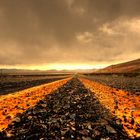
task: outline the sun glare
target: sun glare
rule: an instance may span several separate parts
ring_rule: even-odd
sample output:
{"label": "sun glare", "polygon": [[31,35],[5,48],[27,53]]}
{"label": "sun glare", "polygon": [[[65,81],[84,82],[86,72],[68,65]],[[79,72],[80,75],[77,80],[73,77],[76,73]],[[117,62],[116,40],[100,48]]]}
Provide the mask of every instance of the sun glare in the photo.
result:
{"label": "sun glare", "polygon": [[48,65],[36,66],[32,66],[29,68],[33,69],[48,70],[54,69],[55,70],[79,70],[94,69],[99,69],[105,67],[105,65],[91,65],[77,64],[51,64],[53,65]]}
{"label": "sun glare", "polygon": [[108,65],[102,64],[103,65],[98,65],[86,64],[88,65],[84,64],[50,64],[48,65],[29,65],[31,66],[20,65],[12,66],[12,67],[7,65],[5,66],[0,66],[3,68],[7,68],[18,69],[22,69],[37,70],[79,70],[94,69],[98,69],[106,67]]}

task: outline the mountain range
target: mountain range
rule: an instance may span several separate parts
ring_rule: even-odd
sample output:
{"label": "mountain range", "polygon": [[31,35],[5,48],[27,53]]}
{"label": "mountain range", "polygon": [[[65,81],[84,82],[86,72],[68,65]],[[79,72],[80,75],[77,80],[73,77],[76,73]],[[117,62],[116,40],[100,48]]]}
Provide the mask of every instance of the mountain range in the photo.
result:
{"label": "mountain range", "polygon": [[95,69],[91,69],[83,70],[79,69],[75,70],[54,70],[56,69],[48,70],[33,70],[17,69],[0,69],[0,74],[32,74],[30,75],[35,74],[33,75],[38,74],[62,74],[67,73],[65,74],[78,73],[129,73],[133,72],[136,73],[140,73],[140,59],[137,59],[132,61],[116,64],[115,65],[111,65],[102,69],[97,70]]}

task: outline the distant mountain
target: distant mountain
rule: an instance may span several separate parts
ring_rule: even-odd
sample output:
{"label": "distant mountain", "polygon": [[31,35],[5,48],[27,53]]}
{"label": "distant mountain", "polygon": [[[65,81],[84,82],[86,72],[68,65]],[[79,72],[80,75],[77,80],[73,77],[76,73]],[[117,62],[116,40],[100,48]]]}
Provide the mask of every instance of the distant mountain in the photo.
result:
{"label": "distant mountain", "polygon": [[26,74],[29,75],[34,75],[38,74],[36,75],[43,74],[53,74],[62,73],[66,73],[62,71],[52,70],[35,70],[21,69],[0,69],[0,73],[5,74],[15,74],[13,75],[18,74],[16,75],[20,74],[23,75],[21,74],[26,75]]}
{"label": "distant mountain", "polygon": [[19,75],[17,74],[26,75],[34,75],[45,74],[43,75],[48,74],[67,74],[78,73],[89,72],[87,73],[94,71],[92,69],[90,70],[91,69],[87,70],[83,70],[79,69],[75,70],[54,70],[56,69],[48,70],[34,70],[20,69],[0,69],[0,74],[12,74],[16,75],[14,74]]}
{"label": "distant mountain", "polygon": [[0,69],[0,72],[3,74],[27,74],[28,72],[28,74],[32,73],[36,73],[40,71],[36,70],[31,70],[17,69]]}
{"label": "distant mountain", "polygon": [[136,72],[140,73],[140,59],[137,59],[135,60],[123,63],[112,65],[100,70],[99,71],[99,72],[106,73],[130,73],[128,72],[132,73],[130,72]]}

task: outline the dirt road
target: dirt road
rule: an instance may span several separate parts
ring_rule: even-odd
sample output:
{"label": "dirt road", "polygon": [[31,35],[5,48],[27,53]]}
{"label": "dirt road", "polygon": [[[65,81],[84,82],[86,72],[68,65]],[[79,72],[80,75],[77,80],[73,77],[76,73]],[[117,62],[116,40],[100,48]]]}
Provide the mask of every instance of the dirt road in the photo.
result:
{"label": "dirt road", "polygon": [[116,124],[113,116],[108,111],[104,106],[102,106],[94,94],[90,91],[84,87],[84,86],[77,78],[73,78],[73,79],[69,81],[64,85],[51,94],[47,95],[44,99],[37,103],[34,107],[30,108],[23,113],[18,115],[8,127],[7,129],[0,134],[0,139],[19,140],[76,140],[125,140],[130,139],[126,135],[121,125]]}

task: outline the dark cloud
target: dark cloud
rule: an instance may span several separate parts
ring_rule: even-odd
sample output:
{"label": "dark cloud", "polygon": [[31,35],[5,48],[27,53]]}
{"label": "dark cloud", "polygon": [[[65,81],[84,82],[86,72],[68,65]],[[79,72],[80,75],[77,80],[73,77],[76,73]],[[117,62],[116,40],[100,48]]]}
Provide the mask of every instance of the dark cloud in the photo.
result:
{"label": "dark cloud", "polygon": [[137,58],[139,55],[139,51],[138,53],[140,43],[139,39],[140,33],[140,7],[139,9],[140,1],[138,0],[67,0],[0,0],[0,65],[14,65],[23,64],[38,65],[42,64],[63,63],[85,63],[90,64],[106,62],[106,63]]}

